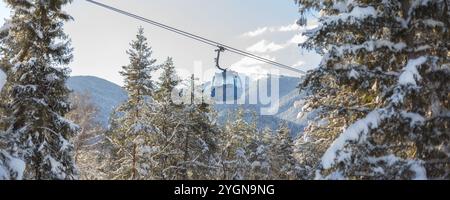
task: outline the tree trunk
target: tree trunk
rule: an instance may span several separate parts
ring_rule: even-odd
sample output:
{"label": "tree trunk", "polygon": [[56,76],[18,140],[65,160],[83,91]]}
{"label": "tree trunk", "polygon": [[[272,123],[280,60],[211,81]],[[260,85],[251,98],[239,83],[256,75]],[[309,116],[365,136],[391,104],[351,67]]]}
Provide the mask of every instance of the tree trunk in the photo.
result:
{"label": "tree trunk", "polygon": [[136,179],[137,170],[136,167],[136,151],[137,145],[135,144],[133,144],[133,153],[132,157],[133,155],[132,172],[132,179]]}

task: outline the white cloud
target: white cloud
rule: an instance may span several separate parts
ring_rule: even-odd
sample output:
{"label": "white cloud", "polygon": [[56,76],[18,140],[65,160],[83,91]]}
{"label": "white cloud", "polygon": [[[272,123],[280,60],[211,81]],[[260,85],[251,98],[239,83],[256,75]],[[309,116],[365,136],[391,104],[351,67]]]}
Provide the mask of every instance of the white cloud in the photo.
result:
{"label": "white cloud", "polygon": [[[269,73],[269,70],[263,68],[262,66],[266,64],[266,63],[250,58],[246,57],[242,58],[242,59],[232,65],[232,69],[239,73],[250,75],[252,75],[252,78],[258,79],[260,77],[257,75],[265,75]],[[270,60],[275,61],[275,59],[267,56],[262,56],[265,58]]]}
{"label": "white cloud", "polygon": [[270,43],[265,40],[261,40],[261,41],[247,48],[247,51],[259,53],[274,52],[282,49],[286,47],[286,45],[282,45],[274,43],[275,42],[270,42]]}
{"label": "white cloud", "polygon": [[299,61],[292,66],[294,67],[301,67],[305,65],[305,62],[301,60]]}
{"label": "white cloud", "polygon": [[297,31],[301,28],[295,22],[294,24],[290,24],[285,26],[273,27],[265,27],[259,28],[253,31],[245,32],[247,33],[242,34],[242,36],[247,37],[254,37],[262,35],[268,32],[270,33],[277,32],[286,32]]}
{"label": "white cloud", "polygon": [[284,26],[282,26],[278,28],[278,31],[283,32],[298,31],[300,27],[301,26],[299,26],[295,23],[290,25]]}
{"label": "white cloud", "polygon": [[[256,54],[261,54],[275,58],[279,58],[281,63],[288,64],[293,64],[290,66],[306,71],[317,67],[322,57],[314,52],[307,51],[300,53],[300,47],[297,45],[303,43],[309,38],[303,35],[304,32],[315,28],[319,25],[316,20],[311,20],[307,26],[299,26],[296,24],[292,24],[284,26],[270,27],[265,27],[245,34],[248,38],[252,36],[258,38],[257,42],[248,46],[247,51]],[[265,63],[249,58],[243,58],[231,66],[239,73],[249,74],[253,77],[259,77],[272,72],[267,70],[278,69],[277,67],[270,66]],[[291,75],[290,72],[282,71],[282,74]],[[292,55],[292,54],[298,51],[298,56]]]}
{"label": "white cloud", "polygon": [[263,34],[268,31],[269,28],[267,27],[262,27],[264,28],[259,28],[253,31],[248,32],[243,34],[243,36],[248,37],[255,37]]}

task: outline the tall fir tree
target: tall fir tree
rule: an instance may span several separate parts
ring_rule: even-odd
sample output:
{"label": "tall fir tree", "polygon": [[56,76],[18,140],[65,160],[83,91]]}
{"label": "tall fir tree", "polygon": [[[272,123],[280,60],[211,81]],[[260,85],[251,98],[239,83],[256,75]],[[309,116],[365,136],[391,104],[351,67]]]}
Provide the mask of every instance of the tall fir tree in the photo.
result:
{"label": "tall fir tree", "polygon": [[193,74],[189,82],[190,82],[189,91],[190,95],[185,95],[190,98],[189,103],[185,105],[184,113],[185,117],[185,122],[183,125],[184,131],[184,136],[181,141],[183,154],[183,159],[184,175],[183,179],[198,179],[202,180],[209,179],[217,179],[217,173],[218,160],[220,157],[218,154],[218,147],[220,130],[216,122],[216,116],[212,108],[202,100],[203,96],[195,83],[195,78]]}
{"label": "tall fir tree", "polygon": [[[300,87],[309,96],[303,108],[306,112],[314,109],[320,112],[320,121],[312,122],[305,132],[303,140],[305,144],[302,154],[312,172],[317,179],[449,179],[450,160],[449,133],[449,92],[450,87],[449,50],[449,2],[445,0],[376,1],[298,0],[300,11],[304,14],[309,11],[320,12],[319,26],[305,34],[310,38],[301,46],[308,49],[314,49],[324,56],[319,68],[309,73]],[[298,22],[304,24],[304,18]]]}
{"label": "tall fir tree", "polygon": [[181,82],[180,78],[177,76],[172,58],[168,58],[162,66],[162,72],[159,78],[158,87],[157,91],[155,93],[155,114],[151,117],[151,121],[160,132],[155,139],[155,146],[157,143],[160,147],[154,158],[158,164],[153,167],[154,173],[157,178],[165,180],[183,179],[186,174],[186,168],[181,164],[185,155],[182,149],[183,145],[182,141],[185,136],[184,132],[184,125],[186,117],[183,115],[184,105],[175,103],[172,97],[176,90],[176,88]]}
{"label": "tall fir tree", "polygon": [[297,172],[296,170],[297,166],[297,162],[294,157],[294,143],[287,124],[281,124],[271,142],[271,163],[272,174],[271,172],[273,178],[279,180],[295,180],[297,177]]}
{"label": "tall fir tree", "polygon": [[[4,38],[9,34],[10,25],[8,20],[6,20],[5,24],[3,24],[0,28],[0,96],[3,96],[2,92],[5,84],[6,82],[6,72],[10,69],[10,65],[7,58],[12,56],[9,56],[5,55],[9,52],[7,48],[3,46],[4,42]],[[4,123],[3,117],[6,116],[6,99],[2,98],[0,98],[0,130],[4,130],[6,125]]]}
{"label": "tall fir tree", "polygon": [[66,87],[65,83],[70,71],[65,67],[72,59],[70,41],[63,30],[63,24],[73,18],[62,10],[63,6],[71,2],[70,0],[39,1],[40,0],[21,1],[5,0],[12,12],[8,33],[1,40],[4,58],[8,64],[8,82],[2,94],[6,118],[2,119],[6,129],[5,138],[8,150],[12,156],[22,158],[26,163],[23,179],[73,179],[77,177],[77,171],[73,159],[73,147],[68,140],[76,134],[77,126],[63,117],[71,109],[68,100],[69,91]]}
{"label": "tall fir tree", "polygon": [[229,119],[225,126],[221,146],[222,155],[221,159],[222,175],[222,179],[227,180],[242,180],[249,179],[251,170],[251,164],[250,160],[251,148],[250,146],[254,140],[254,136],[258,133],[256,121],[254,114],[250,119],[246,119],[246,111],[241,108],[234,113],[234,117]]}
{"label": "tall fir tree", "polygon": [[269,180],[273,178],[273,171],[271,163],[274,155],[272,153],[273,133],[271,129],[267,128],[260,133],[258,133],[252,136],[252,139],[250,144],[247,148],[249,152],[250,171],[248,179],[253,180]]}
{"label": "tall fir tree", "polygon": [[125,89],[128,93],[129,98],[126,102],[120,105],[112,119],[114,124],[108,132],[107,135],[112,147],[111,177],[114,179],[148,179],[150,168],[147,162],[145,154],[152,135],[155,130],[148,120],[148,116],[154,111],[152,106],[154,85],[152,80],[151,73],[159,67],[155,64],[156,60],[152,58],[152,51],[147,42],[147,38],[145,37],[143,28],[139,28],[136,39],[130,43],[131,48],[127,52],[130,60],[130,64],[124,67],[120,74],[125,78]]}

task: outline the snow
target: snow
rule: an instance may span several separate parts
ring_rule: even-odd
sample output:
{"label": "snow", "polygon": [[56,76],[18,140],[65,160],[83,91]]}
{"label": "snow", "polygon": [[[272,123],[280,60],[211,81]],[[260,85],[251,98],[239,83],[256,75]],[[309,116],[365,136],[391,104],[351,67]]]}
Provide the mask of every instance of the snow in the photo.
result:
{"label": "snow", "polygon": [[34,29],[35,32],[37,36],[41,39],[43,39],[43,35],[42,31],[38,30],[39,29]]}
{"label": "snow", "polygon": [[0,68],[0,89],[1,91],[3,87],[6,82],[6,75]]}
{"label": "snow", "polygon": [[361,20],[366,18],[371,17],[375,18],[377,16],[377,12],[374,7],[370,6],[366,7],[361,7],[357,6],[353,8],[351,12],[347,13],[343,13],[338,15],[327,17],[325,21],[324,20],[324,24],[340,22],[341,21],[348,21],[353,22],[357,20]]}
{"label": "snow", "polygon": [[8,154],[7,152],[0,150],[0,180],[8,180],[13,178],[19,180],[23,179],[23,175],[25,168],[25,162]]}
{"label": "snow", "polygon": [[417,66],[419,66],[423,64],[427,61],[427,57],[423,56],[420,57],[415,59],[413,59],[409,60],[406,66],[401,74],[399,78],[399,84],[405,86],[410,85],[417,86],[417,84],[416,80],[419,81],[421,80],[421,77],[417,69]]}
{"label": "snow", "polygon": [[68,125],[71,131],[76,132],[79,130],[79,126],[73,122],[65,118],[60,115],[56,114],[57,119],[59,124],[64,125]]}
{"label": "snow", "polygon": [[420,163],[416,162],[415,161],[412,165],[411,163],[410,170],[414,172],[415,172],[415,177],[411,178],[414,180],[427,180],[426,170]]}
{"label": "snow", "polygon": [[25,169],[25,162],[20,159],[12,157],[10,157],[9,165],[12,170],[16,173],[17,173],[17,175],[16,179],[20,180],[23,179],[23,173]]}
{"label": "snow", "polygon": [[0,180],[5,180],[9,179],[9,175],[8,171],[5,166],[0,165]]}
{"label": "snow", "polygon": [[264,145],[260,145],[262,146],[258,146],[256,153],[257,154],[259,155],[264,153],[265,151],[265,149]]}
{"label": "snow", "polygon": [[352,69],[349,73],[348,76],[350,79],[354,79],[357,80],[358,79],[360,75],[359,74],[356,70]]}
{"label": "snow", "polygon": [[60,146],[61,144],[60,150],[61,152],[66,150],[70,148],[68,147],[71,147],[71,143],[67,140],[61,136],[59,136],[60,144],[61,142]]}
{"label": "snow", "polygon": [[354,54],[364,49],[366,51],[371,52],[377,49],[384,48],[388,48],[388,49],[393,51],[398,52],[402,50],[406,47],[406,44],[403,42],[394,43],[394,42],[387,40],[370,40],[372,41],[367,41],[361,44],[357,45],[351,44],[347,44],[340,46],[336,46],[334,49],[338,56],[342,56],[346,53],[350,53]]}
{"label": "snow", "polygon": [[65,167],[63,165],[52,157],[48,155],[43,158],[48,161],[50,165],[52,173],[58,176],[57,178],[60,179],[64,179],[64,172],[61,170]]}
{"label": "snow", "polygon": [[10,29],[11,25],[9,22],[10,21],[6,21],[3,25],[3,26],[0,27],[0,32],[2,32],[6,31]]}
{"label": "snow", "polygon": [[419,114],[417,113],[408,112],[404,111],[401,111],[401,115],[403,118],[407,118],[410,119],[410,127],[413,128],[417,126],[417,125],[421,125],[424,124],[425,120],[425,118]]}
{"label": "snow", "polygon": [[61,48],[61,47],[66,45],[66,43],[64,42],[56,42],[55,44],[55,42],[51,44],[50,43],[49,47],[51,50],[55,50]]}
{"label": "snow", "polygon": [[356,122],[347,128],[331,145],[327,150],[323,156],[321,161],[323,168],[327,169],[331,168],[333,164],[335,164],[336,160],[343,160],[347,159],[350,154],[349,152],[339,154],[344,148],[347,143],[351,141],[357,141],[367,135],[370,129],[377,128],[383,118],[380,110],[375,110],[370,113],[364,118]]}
{"label": "snow", "polygon": [[439,26],[441,27],[445,27],[445,24],[443,22],[431,19],[428,19],[421,21],[426,25],[430,27],[435,27]]}
{"label": "snow", "polygon": [[326,128],[328,126],[329,122],[329,120],[325,118],[326,119],[322,119],[317,122],[317,126],[320,127]]}
{"label": "snow", "polygon": [[[379,157],[369,157],[368,160],[371,163],[376,164],[380,162],[384,163],[388,166],[392,166],[397,163],[402,162],[406,162],[407,165],[409,165],[409,169],[416,174],[411,178],[414,180],[425,180],[427,179],[426,170],[423,166],[422,164],[423,162],[419,160],[405,160],[392,154],[391,154]],[[375,173],[376,172],[380,173],[384,173],[384,172],[383,168],[379,167],[373,169]]]}
{"label": "snow", "polygon": [[55,73],[51,73],[51,74],[46,75],[46,80],[52,82],[59,80],[59,78]]}
{"label": "snow", "polygon": [[333,4],[333,9],[335,9],[339,11],[341,13],[346,12],[348,11],[348,7],[353,4],[353,0],[348,0],[350,1],[338,1]]}
{"label": "snow", "polygon": [[[373,164],[376,164],[380,162],[384,162],[387,166],[391,166],[400,161],[401,159],[396,156],[392,154],[387,155],[378,157],[368,157],[368,161]],[[378,169],[377,171],[379,171]]]}
{"label": "snow", "polygon": [[429,45],[423,45],[421,46],[420,46],[414,49],[415,53],[416,52],[427,50],[431,48],[433,48]]}
{"label": "snow", "polygon": [[345,178],[342,173],[343,172],[338,171],[334,171],[336,172],[333,172],[329,175],[326,177],[325,176],[325,180],[345,180]]}

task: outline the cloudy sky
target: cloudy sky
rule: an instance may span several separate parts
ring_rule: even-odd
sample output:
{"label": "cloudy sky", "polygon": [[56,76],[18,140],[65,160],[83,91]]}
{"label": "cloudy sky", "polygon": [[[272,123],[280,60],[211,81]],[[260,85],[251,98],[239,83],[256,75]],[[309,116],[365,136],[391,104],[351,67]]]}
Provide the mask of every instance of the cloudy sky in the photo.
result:
{"label": "cloudy sky", "polygon": [[[294,24],[299,15],[293,0],[161,0],[99,0],[98,1],[142,16],[228,45],[291,66],[304,70],[310,69],[316,66],[321,58],[317,54],[300,49],[297,44],[305,40],[300,34],[303,29]],[[72,39],[75,59],[69,66],[72,70],[72,75],[91,75],[103,78],[121,85],[123,81],[119,74],[122,66],[128,63],[128,57],[125,53],[130,41],[134,38],[138,27],[142,26],[145,30],[156,59],[161,63],[168,57],[173,57],[176,66],[181,76],[185,77],[190,73],[194,73],[194,63],[202,63],[203,72],[202,76],[211,77],[213,72],[215,52],[213,47],[183,37],[90,4],[82,0],[75,0],[72,4],[66,7],[66,11],[73,16],[75,20],[67,24],[65,29]],[[238,72],[252,74],[263,73],[273,68],[253,60],[229,53],[225,53],[221,61],[225,67],[229,67]],[[8,8],[0,0],[0,23],[3,24],[3,19],[9,16]],[[294,72],[280,70],[283,75],[299,76]],[[311,20],[310,28],[314,26],[315,21]]]}

